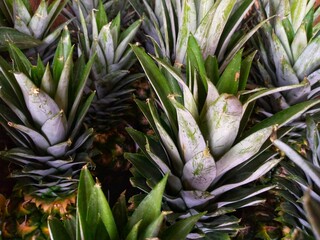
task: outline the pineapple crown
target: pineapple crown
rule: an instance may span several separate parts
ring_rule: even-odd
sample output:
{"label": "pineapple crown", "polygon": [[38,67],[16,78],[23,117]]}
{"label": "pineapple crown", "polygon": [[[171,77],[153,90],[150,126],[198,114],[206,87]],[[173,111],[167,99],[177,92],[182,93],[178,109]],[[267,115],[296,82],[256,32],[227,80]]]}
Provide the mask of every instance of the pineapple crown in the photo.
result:
{"label": "pineapple crown", "polygon": [[[155,137],[146,135],[130,128],[127,130],[140,148],[141,153],[128,153],[124,156],[134,164],[132,184],[146,191],[154,186],[164,174],[169,173],[168,186],[165,196],[166,202],[170,209],[179,212],[187,211],[188,215],[202,210],[204,206],[210,206],[210,210],[204,218],[205,222],[198,222],[197,226],[205,233],[219,231],[223,229],[225,225],[219,230],[219,223],[223,218],[230,228],[229,234],[234,234],[239,228],[237,219],[226,214],[238,208],[257,204],[263,201],[257,195],[268,190],[274,186],[257,186],[246,190],[245,185],[259,178],[271,169],[281,160],[271,151],[267,151],[271,144],[267,141],[271,134],[275,125],[282,126],[319,102],[316,100],[293,107],[247,129],[246,124],[254,101],[259,98],[277,92],[297,88],[304,85],[297,85],[271,89],[244,90],[254,53],[242,61],[242,51],[238,52],[220,75],[218,64],[214,57],[204,61],[201,49],[193,35],[189,37],[186,61],[186,74],[181,73],[181,68],[172,67],[167,60],[148,56],[143,50],[136,46],[132,47],[146,74],[158,98],[162,111],[158,112],[153,101],[149,100],[146,104],[137,100],[137,104],[151,125],[155,133]],[[148,179],[145,184],[140,178]],[[232,201],[225,201],[233,195]]]}
{"label": "pineapple crown", "polygon": [[33,66],[23,53],[15,45],[10,45],[10,53],[13,63],[13,70],[4,60],[0,58],[1,68],[1,90],[0,95],[3,102],[2,106],[5,110],[1,112],[1,123],[7,130],[20,147],[1,152],[2,156],[22,167],[11,176],[20,179],[18,186],[23,188],[27,193],[42,198],[51,197],[55,198],[61,195],[67,195],[76,190],[77,174],[82,165],[90,161],[87,153],[92,141],[93,129],[83,129],[82,124],[85,115],[94,96],[94,92],[84,99],[82,93],[93,62],[93,58],[85,65],[83,58],[73,65],[73,49],[71,45],[70,36],[67,28],[65,28],[57,48],[51,69],[49,65],[45,66],[39,57],[37,66]]}

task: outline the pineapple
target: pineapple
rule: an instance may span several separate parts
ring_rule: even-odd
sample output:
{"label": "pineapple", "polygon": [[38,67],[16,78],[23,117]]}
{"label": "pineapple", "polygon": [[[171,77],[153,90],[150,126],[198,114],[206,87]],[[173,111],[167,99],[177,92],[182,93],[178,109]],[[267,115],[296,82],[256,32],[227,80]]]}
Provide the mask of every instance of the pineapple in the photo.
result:
{"label": "pineapple", "polygon": [[86,118],[86,122],[89,126],[94,127],[98,133],[102,133],[118,125],[126,115],[130,112],[133,89],[131,83],[137,79],[142,77],[143,75],[139,73],[136,74],[130,73],[131,67],[137,61],[129,45],[135,36],[141,24],[141,20],[138,20],[130,25],[127,29],[121,31],[121,17],[119,13],[116,18],[109,22],[102,1],[100,0],[97,9],[92,9],[86,19],[79,2],[78,11],[79,9],[79,20],[81,24],[81,30],[79,34],[79,54],[85,56],[86,59],[90,59],[95,53],[97,56],[94,61],[90,76],[90,80],[88,84],[90,89],[96,90],[96,95],[89,110]]}
{"label": "pineapple", "polygon": [[240,228],[238,218],[228,214],[239,208],[255,205],[264,202],[258,195],[274,187],[257,185],[246,189],[246,184],[255,181],[279,163],[280,159],[271,151],[266,151],[270,145],[266,141],[273,131],[273,126],[277,124],[280,126],[300,115],[307,109],[317,104],[320,100],[314,100],[295,106],[276,115],[246,130],[245,127],[251,103],[259,97],[290,88],[270,89],[256,89],[252,96],[246,97],[250,92],[244,91],[253,54],[242,62],[242,51],[238,52],[220,76],[218,72],[217,62],[205,65],[201,50],[195,38],[190,35],[188,43],[186,61],[186,75],[179,72],[180,68],[174,68],[163,59],[154,58],[160,66],[158,67],[148,55],[137,46],[133,46],[134,51],[138,58],[158,98],[159,109],[154,101],[150,99],[145,103],[137,101],[138,105],[148,120],[154,131],[155,135],[147,135],[128,127],[129,133],[138,145],[141,151],[137,153],[126,153],[125,157],[134,165],[132,172],[134,176],[131,181],[133,185],[147,192],[161,179],[164,174],[169,173],[168,183],[164,196],[164,202],[168,209],[175,212],[178,219],[203,211],[207,211],[206,215],[197,223],[197,230],[188,237],[197,239],[205,234],[209,237],[215,235],[221,238],[236,234]]}
{"label": "pineapple", "polygon": [[235,0],[208,0],[204,1],[186,0],[143,1],[140,4],[138,0],[129,1],[136,11],[138,15],[144,19],[142,27],[146,35],[143,39],[142,43],[148,52],[167,59],[178,67],[185,64],[188,39],[190,35],[194,35],[202,51],[204,58],[215,55],[215,60],[219,62],[220,70],[222,72],[228,63],[243,45],[257,30],[262,25],[259,24],[251,30],[245,32],[240,28],[242,21],[254,4],[254,0],[247,0],[243,1]]}
{"label": "pineapple", "polygon": [[260,101],[261,113],[268,115],[272,114],[295,104],[311,99],[317,98],[319,94],[320,67],[319,63],[320,49],[320,37],[318,33],[320,25],[316,20],[320,13],[320,7],[314,7],[315,0],[286,0],[282,1],[270,0],[262,0],[257,11],[258,21],[271,17],[270,21],[264,25],[256,39],[256,46],[259,51],[259,59],[255,65],[255,71],[253,71],[253,77],[257,85],[271,87],[286,86],[305,82],[309,83],[302,89],[297,89],[273,95],[270,100],[264,99]]}
{"label": "pineapple", "polygon": [[[82,94],[93,62],[92,58],[86,65],[81,57],[74,65],[73,60],[73,48],[71,44],[69,30],[65,28],[57,48],[52,65],[44,65],[40,57],[35,67],[17,47],[10,45],[10,55],[13,62],[13,68],[0,57],[0,83],[1,87],[0,96],[2,100],[0,115],[0,123],[12,137],[18,147],[0,152],[1,158],[6,159],[15,164],[18,168],[9,176],[16,179],[17,183],[15,188],[17,193],[21,190],[25,201],[22,206],[34,203],[41,211],[47,213],[55,212],[62,216],[68,211],[69,206],[74,204],[79,174],[82,166],[91,162],[89,152],[93,138],[93,129],[85,129],[82,124],[86,113],[94,96],[94,92],[84,98]],[[20,236],[26,236],[24,232],[19,232]]]}
{"label": "pineapple", "polygon": [[[32,6],[32,1],[22,0],[8,0],[1,3],[1,10],[3,14],[7,18],[6,22],[13,22],[13,28],[3,28],[1,29],[5,34],[4,39],[11,44],[17,42],[18,46],[23,48],[34,47],[26,52],[27,56],[36,61],[37,53],[42,56],[43,61],[47,62],[52,57],[54,48],[56,48],[55,43],[60,36],[63,29],[70,21],[63,22],[59,25],[55,26],[57,18],[67,2],[67,0],[57,0],[49,2],[45,0],[41,0],[38,6]],[[27,43],[30,42],[28,45],[22,41],[22,34],[26,35]]]}
{"label": "pineapple", "polygon": [[320,207],[320,171],[319,146],[320,138],[318,126],[318,120],[314,119],[309,116],[307,120],[306,145],[303,152],[301,147],[299,152],[283,141],[278,139],[274,139],[273,144],[289,158],[294,164],[286,162],[282,163],[287,171],[286,175],[280,175],[277,180],[279,184],[283,189],[278,190],[278,194],[286,200],[280,205],[282,213],[278,220],[292,228],[297,229],[304,235],[308,235],[305,238],[312,236],[316,239],[319,239],[320,235],[319,226],[319,217],[318,215]]}

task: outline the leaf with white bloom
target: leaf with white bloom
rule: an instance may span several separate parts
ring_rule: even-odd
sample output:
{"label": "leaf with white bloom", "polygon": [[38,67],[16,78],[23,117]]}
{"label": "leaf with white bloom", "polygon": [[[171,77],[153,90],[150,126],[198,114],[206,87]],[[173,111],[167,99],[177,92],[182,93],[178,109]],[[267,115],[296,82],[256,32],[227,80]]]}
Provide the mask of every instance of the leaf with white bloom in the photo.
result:
{"label": "leaf with white bloom", "polygon": [[184,0],[183,3],[182,14],[183,12],[182,21],[182,22],[179,29],[176,46],[177,46],[176,51],[176,62],[180,64],[184,63],[185,56],[187,49],[188,41],[190,33],[194,33],[196,31],[197,21],[196,7],[194,1],[195,0]]}
{"label": "leaf with white bloom", "polygon": [[124,52],[128,49],[128,46],[129,44],[136,35],[142,22],[142,20],[138,20],[135,22],[126,29],[120,36],[120,37],[117,49],[115,50],[114,61],[114,62],[118,62],[122,57]]}
{"label": "leaf with white bloom", "polygon": [[111,23],[107,24],[108,25],[103,26],[99,34],[99,38],[98,36],[100,46],[102,46],[102,48],[104,51],[105,58],[107,62],[108,65],[110,65],[114,63],[115,53],[115,43],[114,43],[110,27],[111,25]]}
{"label": "leaf with white bloom", "polygon": [[162,142],[170,158],[170,160],[173,169],[178,176],[182,175],[183,166],[183,162],[177,147],[175,143],[162,125],[155,111],[155,108],[150,104],[153,104],[149,101],[148,100],[148,105],[154,121],[155,126],[158,132]]}
{"label": "leaf with white bloom", "polygon": [[182,190],[180,194],[188,208],[193,208],[199,206],[208,202],[215,197],[213,196],[210,192],[195,190],[186,191]]}
{"label": "leaf with white bloom", "polygon": [[45,71],[42,77],[41,84],[40,88],[45,92],[51,97],[54,97],[55,90],[52,75],[51,73],[49,63],[46,67]]}
{"label": "leaf with white bloom", "polygon": [[46,139],[41,134],[34,130],[23,125],[17,124],[10,122],[9,121],[8,125],[18,130],[19,131],[32,139],[32,141],[38,149],[45,151],[50,145]]}
{"label": "leaf with white bloom", "polygon": [[305,17],[306,13],[306,9],[308,0],[292,0],[290,1],[291,9],[291,18],[294,31],[297,32],[300,26],[303,25],[303,21]]}
{"label": "leaf with white bloom", "polygon": [[57,158],[64,156],[72,144],[73,143],[69,140],[67,140],[67,141],[59,143],[55,145],[51,146],[48,149],[47,147],[47,152],[53,156]]}
{"label": "leaf with white bloom", "polygon": [[302,24],[299,28],[292,42],[291,46],[293,57],[294,62],[297,61],[297,60],[305,48],[306,46],[307,48],[308,42],[306,28],[304,24]]}
{"label": "leaf with white bloom", "polygon": [[200,128],[204,135],[205,139],[209,141],[210,151],[214,157],[219,157],[229,150],[233,143],[236,138],[242,117],[242,104],[235,96],[227,94],[222,94],[213,104],[208,107],[206,114],[202,118],[200,124]]}
{"label": "leaf with white bloom", "polygon": [[53,99],[51,98],[44,92],[33,84],[33,83],[27,76],[22,73],[14,73],[17,81],[23,93],[24,98],[28,109],[35,123],[41,126],[50,118],[59,113],[60,109]]}
{"label": "leaf with white bloom", "polygon": [[274,26],[274,30],[276,35],[281,43],[281,44],[285,51],[289,59],[291,64],[292,63],[294,62],[294,57],[293,59],[292,54],[289,39],[288,41],[287,30],[282,23],[282,19],[280,17],[276,17],[276,19],[274,19],[275,23]]}
{"label": "leaf with white bloom", "polygon": [[22,0],[15,0],[13,4],[13,12],[15,17],[15,21],[20,19],[25,23],[29,23],[30,19],[31,19],[31,15],[30,15],[29,11],[26,6]]}
{"label": "leaf with white bloom", "polygon": [[51,118],[46,121],[41,128],[42,133],[46,136],[50,143],[52,145],[56,144],[64,140],[65,140],[67,132],[67,120],[65,115],[63,111],[61,110],[60,112]]}
{"label": "leaf with white bloom", "polygon": [[207,148],[205,140],[199,128],[197,123],[190,112],[182,105],[177,102],[172,96],[171,101],[176,109],[177,113],[178,129],[178,139],[180,150],[182,153],[185,163],[192,159],[195,154],[202,152]]}
{"label": "leaf with white bloom", "polygon": [[277,139],[273,141],[273,144],[287,155],[289,159],[290,159],[298,166],[314,181],[317,186],[320,186],[320,168],[313,165],[308,161],[306,160],[294,150],[289,146],[280,140]]}
{"label": "leaf with white bloom", "polygon": [[276,159],[275,159],[273,160],[267,161],[267,162],[260,166],[257,170],[244,173],[243,176],[239,175],[240,181],[235,183],[226,184],[211,191],[211,194],[218,196],[226,192],[256,180],[263,176],[264,175],[274,167],[282,160]]}
{"label": "leaf with white bloom", "polygon": [[68,55],[63,67],[59,80],[54,99],[58,106],[66,112],[68,112],[68,100],[69,88],[69,84],[71,76],[71,72],[73,67],[73,46],[70,51],[69,50]]}
{"label": "leaf with white bloom", "polygon": [[249,199],[257,195],[268,191],[274,188],[276,186],[266,186],[268,187],[262,186],[256,186],[258,187],[242,188],[238,188],[234,190],[229,192],[226,196],[222,196],[219,200],[217,204],[217,207],[220,208],[227,205],[239,202],[244,200]]}
{"label": "leaf with white bloom", "polygon": [[45,1],[41,1],[36,11],[32,17],[28,25],[32,32],[34,37],[38,39],[43,37],[44,32],[45,32],[48,25],[50,19],[48,19],[47,4]]}
{"label": "leaf with white bloom", "polygon": [[183,169],[182,181],[186,189],[194,190],[198,190],[205,191],[212,183],[216,176],[216,164],[208,148],[207,148],[202,151],[195,154],[185,165]]}
{"label": "leaf with white bloom", "polygon": [[217,172],[217,177],[222,175],[231,169],[243,163],[253,156],[253,155],[257,153],[261,147],[269,137],[273,130],[273,126],[271,126],[260,130],[252,134],[241,141],[234,146],[225,154],[224,154],[216,164]]}
{"label": "leaf with white bloom", "polygon": [[219,1],[215,2],[211,8],[202,20],[196,32],[195,36],[198,41],[203,53],[205,59],[209,55],[214,55],[220,39],[222,33],[226,23],[236,2],[236,0],[225,0],[223,1]]}
{"label": "leaf with white bloom", "polygon": [[211,81],[209,81],[207,82],[208,86],[208,91],[205,102],[201,111],[200,118],[201,119],[205,118],[204,117],[203,115],[207,114],[207,112],[209,108],[219,97],[220,96],[218,91],[214,85]]}
{"label": "leaf with white bloom", "polygon": [[[320,35],[313,39],[303,51],[295,63],[293,67],[299,79],[302,79],[312,73],[319,65],[320,58],[320,54],[315,54],[320,51]],[[308,61],[305,60],[308,59]]]}

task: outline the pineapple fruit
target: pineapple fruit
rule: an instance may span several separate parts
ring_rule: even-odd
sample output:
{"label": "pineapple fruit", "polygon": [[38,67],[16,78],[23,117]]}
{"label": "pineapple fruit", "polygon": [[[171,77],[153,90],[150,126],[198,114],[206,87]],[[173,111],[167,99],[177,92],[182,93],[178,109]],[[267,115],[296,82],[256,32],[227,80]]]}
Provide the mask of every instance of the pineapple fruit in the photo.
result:
{"label": "pineapple fruit", "polygon": [[[82,123],[86,113],[94,96],[94,91],[88,96],[82,95],[93,61],[93,57],[86,65],[81,57],[74,65],[73,58],[73,48],[71,44],[69,30],[65,28],[57,48],[52,65],[44,65],[39,57],[36,66],[32,65],[23,53],[13,45],[10,45],[10,55],[13,62],[12,67],[0,57],[1,68],[0,79],[2,88],[0,94],[2,100],[1,104],[0,123],[12,137],[17,147],[6,150],[0,152],[0,157],[16,164],[17,168],[10,176],[18,181],[15,188],[18,196],[21,189],[24,200],[20,206],[34,206],[46,214],[53,213],[63,216],[69,211],[69,207],[74,204],[80,170],[83,165],[91,162],[89,152],[93,139],[93,129],[85,129]],[[23,223],[29,228],[29,218]],[[27,219],[28,213],[24,214],[22,213]]]}

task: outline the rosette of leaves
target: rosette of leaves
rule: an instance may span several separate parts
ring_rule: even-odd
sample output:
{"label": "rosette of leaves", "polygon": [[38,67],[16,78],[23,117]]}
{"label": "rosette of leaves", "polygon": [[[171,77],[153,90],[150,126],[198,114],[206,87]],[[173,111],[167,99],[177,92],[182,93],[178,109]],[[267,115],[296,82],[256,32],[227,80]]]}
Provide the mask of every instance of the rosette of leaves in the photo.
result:
{"label": "rosette of leaves", "polygon": [[135,240],[152,239],[185,239],[186,237],[202,214],[198,214],[182,220],[171,226],[167,227],[165,223],[166,216],[171,213],[161,211],[161,200],[166,184],[168,176],[165,176],[143,200],[135,208],[130,216],[129,215],[124,194],[121,195],[118,201],[112,211],[98,181],[95,183],[86,165],[82,170],[80,177],[79,187],[77,199],[77,214],[76,218],[70,216],[62,221],[53,217],[49,217],[48,223],[51,240],[71,240],[84,239],[88,240],[101,239],[101,240],[108,239],[112,240],[127,239]]}
{"label": "rosette of leaves", "polygon": [[282,140],[276,139],[272,143],[287,156],[292,162],[283,162],[282,164],[287,173],[283,176],[278,176],[277,181],[281,189],[278,190],[278,194],[286,200],[280,205],[279,210],[283,213],[279,216],[278,220],[289,226],[300,230],[302,234],[306,234],[306,238],[314,237],[314,239],[319,239],[320,235],[320,219],[319,219],[320,203],[320,147],[319,149],[320,137],[317,122],[312,117],[308,117],[307,120],[306,142],[307,146],[304,148],[296,149]]}
{"label": "rosette of leaves", "polygon": [[228,238],[239,230],[239,219],[229,214],[237,209],[261,203],[265,201],[257,196],[274,186],[256,186],[246,187],[247,184],[258,179],[279,163],[280,159],[271,151],[266,151],[271,144],[266,143],[272,132],[274,125],[282,126],[319,102],[319,100],[314,100],[294,106],[274,116],[247,129],[246,125],[250,115],[250,104],[260,97],[280,91],[303,86],[303,84],[275,89],[256,89],[252,91],[244,91],[253,54],[242,60],[242,51],[238,52],[228,65],[223,73],[219,74],[219,68],[217,62],[208,60],[204,61],[200,48],[195,38],[191,36],[188,43],[186,73],[181,73],[179,68],[174,68],[165,60],[155,57],[158,67],[153,61],[143,50],[136,46],[132,46],[158,98],[156,103],[150,99],[145,103],[137,101],[139,107],[153,128],[154,135],[150,136],[130,128],[128,132],[141,149],[138,153],[126,153],[125,157],[134,164],[132,184],[147,192],[160,181],[163,175],[169,173],[168,182],[164,197],[164,201],[168,208],[182,217],[203,211],[208,211],[197,224],[197,230],[188,238],[199,238],[205,233],[207,237],[217,236],[221,238]]}
{"label": "rosette of leaves", "polygon": [[65,29],[55,53],[51,67],[48,63],[45,67],[40,57],[35,67],[17,47],[10,45],[10,54],[13,66],[9,65],[4,59],[0,58],[0,83],[1,87],[0,96],[3,101],[1,105],[0,118],[1,125],[6,129],[16,143],[17,147],[7,150],[1,151],[1,157],[10,161],[18,166],[18,170],[10,176],[17,179],[17,189],[22,189],[25,195],[29,195],[35,201],[46,203],[67,198],[73,195],[77,188],[79,173],[82,166],[90,161],[89,152],[92,143],[93,129],[85,129],[82,124],[85,115],[94,96],[94,91],[88,96],[83,96],[83,90],[92,65],[94,60],[92,58],[86,65],[82,58],[74,65],[73,58],[73,48],[71,44],[69,32]]}

